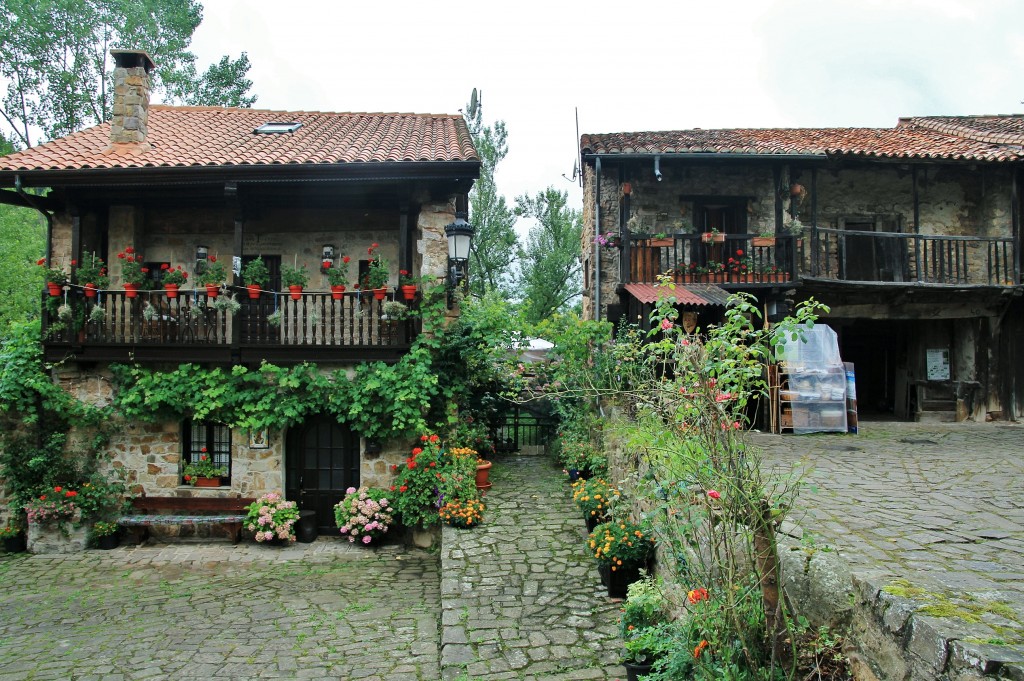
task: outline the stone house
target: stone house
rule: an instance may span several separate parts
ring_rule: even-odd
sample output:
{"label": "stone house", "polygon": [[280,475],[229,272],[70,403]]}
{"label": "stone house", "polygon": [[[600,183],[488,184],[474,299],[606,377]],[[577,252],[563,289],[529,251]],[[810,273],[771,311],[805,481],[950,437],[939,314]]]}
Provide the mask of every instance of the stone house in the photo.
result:
{"label": "stone house", "polygon": [[[74,312],[102,307],[104,318],[59,329],[53,310],[44,304],[44,349],[47,360],[62,362],[56,376],[69,391],[101,404],[111,399],[110,363],[132,361],[148,367],[173,367],[190,361],[207,366],[314,363],[325,371],[377,360],[395,361],[407,353],[418,330],[415,321],[390,322],[383,303],[355,289],[369,267],[371,245],[390,265],[387,298],[402,300],[396,289],[400,270],[441,281],[448,272],[446,225],[455,222],[481,164],[463,119],[457,115],[300,112],[149,105],[151,60],[143,51],[115,51],[113,120],[0,159],[0,201],[37,208],[48,219],[47,263],[72,270],[67,302]],[[390,466],[407,456],[406,443],[369,443],[336,419],[317,417],[284,432],[245,433],[215,423],[197,422],[128,425],[113,437],[114,465],[126,467],[138,492],[161,496],[200,494],[249,497],[281,489],[304,508],[316,509],[321,530],[333,529],[332,507],[350,486],[387,484]],[[123,254],[129,245],[156,278],[165,265],[194,273],[175,300],[153,290],[132,297],[123,288]],[[204,448],[230,471],[218,489],[196,490],[184,484],[181,469]],[[211,306],[213,299],[194,278],[214,261],[227,265],[227,284],[219,297],[234,294],[241,307],[235,312]],[[94,298],[87,298],[76,270],[94,252],[109,265],[110,284]],[[249,299],[240,269],[258,255],[269,268],[270,279],[259,298]],[[304,265],[312,276],[299,300],[280,294],[282,266]],[[348,292],[333,297],[323,266],[349,267]],[[46,195],[26,194],[23,188],[47,188]]]}
{"label": "stone house", "polygon": [[770,321],[792,309],[793,303],[813,297],[832,308],[823,320],[838,333],[842,359],[855,364],[859,411],[909,419],[1018,419],[1024,407],[1024,363],[1020,362],[1024,315],[1021,280],[1021,172],[1024,159],[1024,115],[904,118],[893,128],[687,130],[583,135],[580,142],[584,195],[584,314],[588,317],[643,323],[659,293],[651,285],[664,272],[675,280],[681,310],[696,312],[701,326],[720,318],[722,295],[738,290],[753,293]]}

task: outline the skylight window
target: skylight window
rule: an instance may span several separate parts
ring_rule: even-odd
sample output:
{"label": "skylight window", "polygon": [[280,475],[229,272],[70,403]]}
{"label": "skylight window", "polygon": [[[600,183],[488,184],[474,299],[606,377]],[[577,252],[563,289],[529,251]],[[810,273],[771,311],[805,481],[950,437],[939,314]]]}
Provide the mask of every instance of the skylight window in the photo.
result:
{"label": "skylight window", "polygon": [[299,122],[270,122],[262,125],[255,129],[253,133],[262,134],[267,134],[290,133],[296,131],[302,124]]}

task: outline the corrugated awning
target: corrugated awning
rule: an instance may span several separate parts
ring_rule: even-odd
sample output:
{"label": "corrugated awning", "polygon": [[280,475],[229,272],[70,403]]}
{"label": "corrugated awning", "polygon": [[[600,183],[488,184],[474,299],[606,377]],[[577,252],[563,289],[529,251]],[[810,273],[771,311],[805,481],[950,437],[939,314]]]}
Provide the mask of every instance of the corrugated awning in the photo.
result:
{"label": "corrugated awning", "polygon": [[641,303],[650,304],[669,297],[675,297],[677,305],[708,306],[718,306],[725,307],[729,296],[728,292],[721,288],[712,284],[674,284],[670,286],[657,286],[641,283],[625,284],[625,290],[632,296]]}

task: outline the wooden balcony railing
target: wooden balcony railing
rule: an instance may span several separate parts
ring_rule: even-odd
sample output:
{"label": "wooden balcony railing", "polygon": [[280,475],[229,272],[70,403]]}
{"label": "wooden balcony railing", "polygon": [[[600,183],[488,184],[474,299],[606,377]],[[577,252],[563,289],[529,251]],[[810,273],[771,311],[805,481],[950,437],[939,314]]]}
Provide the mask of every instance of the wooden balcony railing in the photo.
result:
{"label": "wooden balcony railing", "polygon": [[[86,298],[76,288],[66,301],[67,309],[60,311],[64,298],[46,298],[43,307],[43,345],[56,350],[74,345],[79,356],[114,359],[126,354],[154,359],[164,353],[168,359],[256,361],[260,359],[302,361],[322,358],[369,359],[394,358],[407,350],[420,329],[419,318],[391,319],[383,312],[385,301],[376,301],[370,293],[346,292],[336,301],[330,292],[304,292],[299,300],[292,300],[288,294],[265,293],[258,299],[250,300],[243,289],[234,294],[240,306],[236,313],[219,307],[205,292],[182,290],[177,298],[169,298],[161,291],[140,292],[137,298],[127,298],[124,291],[100,291],[95,298]],[[415,309],[418,301],[404,302],[409,309]],[[101,317],[93,311],[98,307],[105,312]]]}
{"label": "wooden balcony railing", "polygon": [[716,236],[697,234],[676,234],[661,238],[646,236],[634,236],[625,241],[621,258],[623,283],[654,283],[659,275],[668,274],[678,283],[711,283],[738,286],[778,285],[795,280],[794,263],[798,261],[797,240],[792,234],[766,238],[751,234],[721,234]]}
{"label": "wooden balcony railing", "polygon": [[1021,282],[1013,238],[1004,237],[952,236],[882,232],[867,232],[819,228],[811,232],[809,272],[812,277],[847,281],[919,283],[962,286],[966,285],[1011,286]]}

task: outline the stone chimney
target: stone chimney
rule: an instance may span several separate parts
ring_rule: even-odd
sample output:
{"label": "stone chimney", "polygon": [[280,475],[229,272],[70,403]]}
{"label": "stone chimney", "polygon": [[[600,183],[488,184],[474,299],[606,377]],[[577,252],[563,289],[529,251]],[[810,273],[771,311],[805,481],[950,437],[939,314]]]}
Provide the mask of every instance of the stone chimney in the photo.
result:
{"label": "stone chimney", "polygon": [[138,152],[150,148],[146,140],[151,86],[149,72],[155,68],[155,64],[145,51],[112,49],[111,54],[114,60],[115,68],[113,74],[114,85],[111,126],[111,146],[112,150]]}

